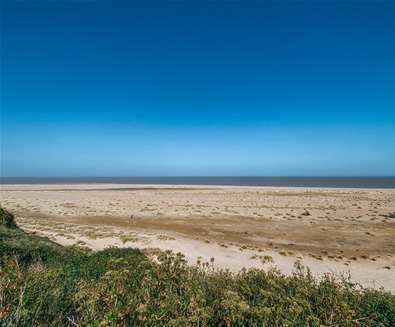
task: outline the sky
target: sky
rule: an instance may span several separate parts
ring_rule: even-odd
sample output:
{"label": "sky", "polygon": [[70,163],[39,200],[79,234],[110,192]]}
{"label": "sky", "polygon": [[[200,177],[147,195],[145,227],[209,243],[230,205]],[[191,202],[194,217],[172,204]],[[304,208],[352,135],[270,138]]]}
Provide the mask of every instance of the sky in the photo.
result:
{"label": "sky", "polygon": [[219,176],[376,176],[395,175],[395,2],[325,1],[248,2],[140,1],[66,1],[1,1],[1,176]]}

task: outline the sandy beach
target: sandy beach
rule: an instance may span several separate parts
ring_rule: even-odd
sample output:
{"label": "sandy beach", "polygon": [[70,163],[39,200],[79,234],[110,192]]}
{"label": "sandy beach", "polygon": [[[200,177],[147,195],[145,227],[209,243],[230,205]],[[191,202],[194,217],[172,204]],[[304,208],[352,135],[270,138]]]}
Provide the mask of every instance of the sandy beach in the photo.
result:
{"label": "sandy beach", "polygon": [[26,231],[46,236],[55,241],[65,245],[75,244],[101,250],[110,246],[137,247],[153,253],[156,249],[182,252],[190,264],[208,261],[213,257],[215,267],[235,271],[250,267],[266,268],[275,266],[285,273],[290,273],[296,260],[309,267],[315,275],[331,272],[350,274],[353,281],[372,287],[382,287],[395,293],[395,219],[392,215],[395,211],[395,189],[347,189],[248,187],[168,185],[84,184],[58,184],[54,185],[1,185],[1,206],[15,214],[18,224]]}

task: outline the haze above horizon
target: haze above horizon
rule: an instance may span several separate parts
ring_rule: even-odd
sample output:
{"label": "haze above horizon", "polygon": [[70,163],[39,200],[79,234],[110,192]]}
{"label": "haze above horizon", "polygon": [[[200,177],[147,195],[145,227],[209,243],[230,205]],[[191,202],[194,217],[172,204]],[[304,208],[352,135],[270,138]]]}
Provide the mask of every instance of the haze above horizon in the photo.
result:
{"label": "haze above horizon", "polygon": [[58,2],[22,2],[2,1],[1,6],[1,176],[230,176],[234,175],[277,176],[395,176],[395,2],[216,2],[91,2],[84,1]]}

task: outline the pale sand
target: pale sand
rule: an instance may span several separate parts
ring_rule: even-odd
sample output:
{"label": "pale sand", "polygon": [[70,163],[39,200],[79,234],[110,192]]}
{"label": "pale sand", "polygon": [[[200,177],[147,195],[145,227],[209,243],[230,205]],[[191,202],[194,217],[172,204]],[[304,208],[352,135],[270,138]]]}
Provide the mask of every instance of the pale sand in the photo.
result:
{"label": "pale sand", "polygon": [[292,271],[294,262],[298,260],[307,265],[317,277],[324,272],[350,273],[353,280],[367,286],[382,287],[395,293],[395,219],[387,216],[395,211],[395,190],[349,189],[313,189],[295,188],[150,185],[87,184],[83,185],[1,185],[1,205],[15,214],[19,225],[25,230],[48,236],[63,245],[80,244],[95,249],[102,249],[109,246],[168,249],[183,253],[192,265],[201,257],[201,261],[209,261],[213,256],[215,267],[229,269],[233,271],[251,267],[268,268],[274,264],[262,264],[261,257],[272,256],[275,266],[285,273]]}

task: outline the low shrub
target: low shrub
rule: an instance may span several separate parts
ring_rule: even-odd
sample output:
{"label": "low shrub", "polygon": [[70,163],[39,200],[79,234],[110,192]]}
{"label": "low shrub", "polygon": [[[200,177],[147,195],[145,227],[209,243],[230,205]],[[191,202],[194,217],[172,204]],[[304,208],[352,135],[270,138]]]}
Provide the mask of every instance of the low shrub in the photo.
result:
{"label": "low shrub", "polygon": [[13,214],[12,214],[0,207],[0,225],[9,228],[17,228]]}

